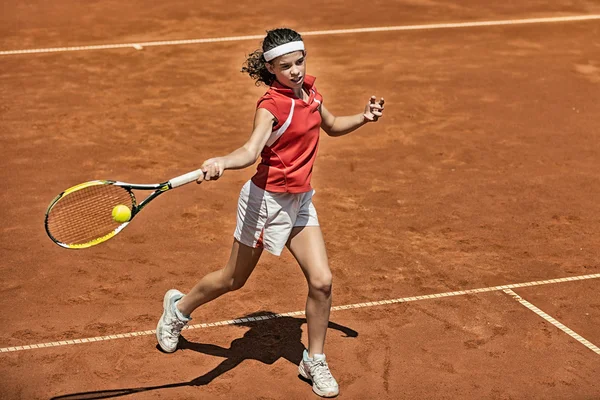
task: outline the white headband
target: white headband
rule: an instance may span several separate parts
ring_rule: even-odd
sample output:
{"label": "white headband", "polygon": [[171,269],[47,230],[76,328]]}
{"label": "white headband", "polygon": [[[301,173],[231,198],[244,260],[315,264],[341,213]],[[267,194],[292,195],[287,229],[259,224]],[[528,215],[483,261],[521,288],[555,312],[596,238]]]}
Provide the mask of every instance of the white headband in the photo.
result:
{"label": "white headband", "polygon": [[304,51],[304,45],[303,41],[296,41],[292,42],[289,42],[285,44],[276,47],[264,53],[263,55],[266,61],[269,62],[274,59],[282,55],[301,50]]}

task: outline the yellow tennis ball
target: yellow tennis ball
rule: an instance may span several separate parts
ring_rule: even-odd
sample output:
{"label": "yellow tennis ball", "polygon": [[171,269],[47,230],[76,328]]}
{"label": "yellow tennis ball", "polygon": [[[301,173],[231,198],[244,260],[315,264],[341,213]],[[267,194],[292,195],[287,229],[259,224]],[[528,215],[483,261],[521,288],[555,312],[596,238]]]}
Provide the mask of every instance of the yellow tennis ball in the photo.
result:
{"label": "yellow tennis ball", "polygon": [[129,208],[127,206],[123,205],[118,205],[114,207],[112,211],[112,215],[113,219],[117,222],[122,223],[129,221],[131,217],[131,212]]}

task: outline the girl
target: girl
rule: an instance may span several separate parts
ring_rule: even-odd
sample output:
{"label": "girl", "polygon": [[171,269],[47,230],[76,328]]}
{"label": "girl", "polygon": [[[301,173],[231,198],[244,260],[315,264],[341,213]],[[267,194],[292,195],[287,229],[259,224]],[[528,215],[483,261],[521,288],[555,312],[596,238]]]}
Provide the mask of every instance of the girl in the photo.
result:
{"label": "girl", "polygon": [[291,29],[283,28],[268,31],[261,48],[250,54],[242,71],[249,74],[258,84],[263,83],[271,87],[258,101],[252,134],[244,145],[226,156],[210,158],[200,166],[206,175],[197,182],[218,180],[227,169],[241,169],[253,165],[261,155],[256,174],[242,188],[238,202],[237,225],[230,257],[224,268],[207,274],[186,295],[172,288],[164,295],[164,311],[158,323],[156,334],[159,345],[166,352],[175,352],[182,328],[191,320],[190,314],[198,307],[228,292],[241,289],[255,267],[264,249],[278,256],[286,245],[297,261],[307,280],[309,290],[306,305],[306,314],[308,330],[308,349],[304,350],[299,369],[300,375],[312,381],[314,392],[323,397],[333,397],[339,393],[338,384],[331,374],[323,351],[332,298],[332,274],[329,268],[325,245],[312,199],[311,175],[318,148],[320,127],[330,136],[343,136],[382,116],[384,100],[377,101],[373,95],[362,113],[350,116],[335,117],[323,106],[323,98],[314,85],[315,77],[306,74],[306,53],[301,35]]}

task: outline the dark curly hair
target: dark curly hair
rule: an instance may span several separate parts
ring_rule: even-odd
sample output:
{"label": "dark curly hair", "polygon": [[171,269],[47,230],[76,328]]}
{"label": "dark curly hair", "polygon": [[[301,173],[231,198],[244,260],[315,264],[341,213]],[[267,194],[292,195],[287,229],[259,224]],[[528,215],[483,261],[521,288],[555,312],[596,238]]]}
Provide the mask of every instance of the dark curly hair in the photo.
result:
{"label": "dark curly hair", "polygon": [[263,40],[262,45],[262,49],[258,49],[249,55],[241,70],[242,73],[247,73],[251,78],[255,80],[255,84],[258,86],[262,83],[267,85],[271,85],[275,79],[275,75],[271,74],[268,70],[265,64],[267,63],[263,56],[264,53],[278,46],[291,42],[303,40],[300,34],[293,30],[288,28],[278,28],[268,31],[266,36]]}

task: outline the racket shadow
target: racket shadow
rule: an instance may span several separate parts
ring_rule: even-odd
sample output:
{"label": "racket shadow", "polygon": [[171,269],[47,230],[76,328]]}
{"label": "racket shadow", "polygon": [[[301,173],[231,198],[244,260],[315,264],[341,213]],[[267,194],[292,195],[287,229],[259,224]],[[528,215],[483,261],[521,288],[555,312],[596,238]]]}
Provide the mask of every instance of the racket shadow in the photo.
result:
{"label": "racket shadow", "polygon": [[[100,399],[120,397],[150,391],[189,386],[205,386],[221,375],[233,369],[246,360],[256,360],[270,365],[282,358],[295,365],[299,364],[304,348],[302,341],[302,325],[306,323],[306,318],[280,317],[270,311],[260,311],[241,318],[247,318],[266,317],[267,319],[252,321],[238,324],[250,328],[242,337],[232,341],[229,348],[222,347],[210,344],[191,342],[181,336],[178,349],[193,351],[212,356],[225,358],[220,364],[210,371],[189,381],[152,386],[92,391],[62,395],[50,398],[54,400],[69,400]],[[329,329],[337,330],[345,334],[345,337],[357,337],[359,333],[352,329],[329,321]]]}

